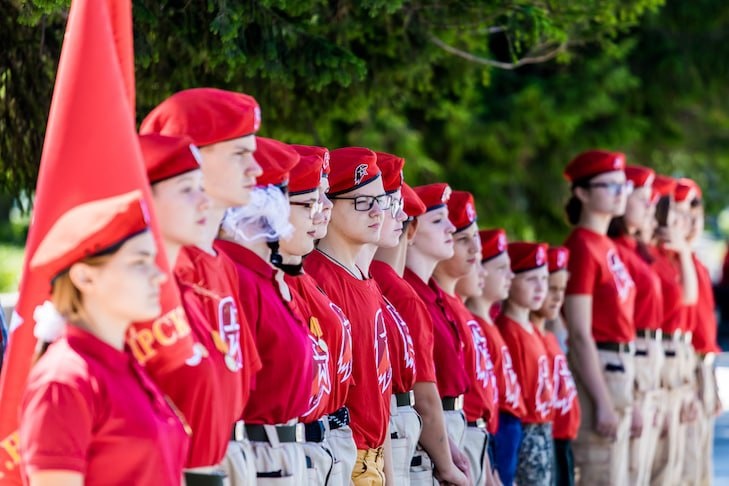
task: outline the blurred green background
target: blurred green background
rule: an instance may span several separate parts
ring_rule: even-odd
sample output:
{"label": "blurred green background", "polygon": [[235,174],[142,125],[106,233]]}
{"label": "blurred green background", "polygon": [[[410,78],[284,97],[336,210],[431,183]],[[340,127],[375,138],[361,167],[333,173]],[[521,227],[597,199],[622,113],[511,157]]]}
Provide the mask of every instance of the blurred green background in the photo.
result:
{"label": "blurred green background", "polygon": [[[263,109],[262,134],[286,141],[329,146],[361,145],[406,157],[406,179],[412,184],[444,180],[476,195],[481,226],[505,226],[511,237],[561,242],[568,230],[562,208],[569,191],[560,171],[581,150],[597,146],[626,152],[630,162],[649,165],[667,174],[693,177],[703,186],[711,231],[720,238],[728,234],[729,216],[716,217],[729,203],[729,82],[729,3],[717,0],[556,0],[552,1],[252,0],[133,0],[135,38],[138,121],[161,100],[177,90],[197,86],[211,86],[243,91],[257,97]],[[25,225],[32,197],[69,0],[0,0],[0,292],[16,285]]]}

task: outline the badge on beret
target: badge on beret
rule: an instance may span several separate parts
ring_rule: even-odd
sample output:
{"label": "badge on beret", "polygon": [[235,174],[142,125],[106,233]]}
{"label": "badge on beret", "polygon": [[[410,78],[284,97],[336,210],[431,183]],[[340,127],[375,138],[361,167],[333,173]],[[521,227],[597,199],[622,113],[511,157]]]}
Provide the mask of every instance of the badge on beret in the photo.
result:
{"label": "badge on beret", "polygon": [[472,204],[468,203],[465,208],[466,214],[467,217],[469,222],[472,222],[476,220],[476,213],[474,208]]}
{"label": "badge on beret", "polygon": [[260,107],[256,106],[254,109],[254,131],[258,131],[259,128],[261,123],[261,112]]}
{"label": "badge on beret", "polygon": [[501,233],[498,236],[498,240],[497,245],[498,251],[501,252],[505,251],[507,246],[507,240],[505,234]]}
{"label": "badge on beret", "polygon": [[148,207],[147,206],[146,201],[142,199],[139,202],[140,207],[142,214],[143,219],[145,224],[148,225],[150,224],[151,220]]}
{"label": "badge on beret", "polygon": [[328,150],[326,150],[323,155],[323,163],[322,168],[325,172],[329,170],[330,160],[330,154]]}
{"label": "badge on beret", "polygon": [[560,249],[557,254],[557,267],[559,268],[563,268],[566,264],[566,253],[564,250]]}
{"label": "badge on beret", "polygon": [[540,247],[537,248],[536,257],[536,265],[539,266],[543,265],[545,263],[546,253],[544,248],[540,246]]}
{"label": "badge on beret", "polygon": [[364,178],[364,177],[368,175],[367,168],[368,170],[368,165],[366,164],[361,164],[356,167],[354,175],[354,184],[355,186],[359,185]]}
{"label": "badge on beret", "polygon": [[441,197],[441,201],[444,203],[448,202],[451,196],[452,190],[450,186],[446,186]]}

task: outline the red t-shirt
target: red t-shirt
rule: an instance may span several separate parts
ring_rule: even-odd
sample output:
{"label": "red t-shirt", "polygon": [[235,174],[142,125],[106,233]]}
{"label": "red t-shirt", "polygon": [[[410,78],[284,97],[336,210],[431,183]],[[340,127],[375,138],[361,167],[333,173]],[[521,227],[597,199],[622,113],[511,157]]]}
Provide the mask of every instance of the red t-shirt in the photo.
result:
{"label": "red t-shirt", "polygon": [[393,393],[405,393],[410,391],[415,383],[416,373],[415,354],[413,342],[408,326],[391,302],[383,295],[382,300],[382,305],[388,337],[388,352],[390,357],[392,368],[392,389]]}
{"label": "red t-shirt", "polygon": [[188,437],[180,420],[131,354],[115,349],[91,334],[69,324],[65,337],[51,345],[46,353],[31,370],[22,402],[19,435],[25,476],[39,471],[56,470],[74,471],[83,474],[85,485],[140,484],[179,486],[187,452]]}
{"label": "red t-shirt", "polygon": [[370,270],[386,298],[393,304],[397,311],[406,323],[412,339],[415,356],[415,382],[436,382],[436,377],[433,356],[433,324],[426,306],[410,284],[396,273],[392,267],[386,263],[375,260],[371,264]]}
{"label": "red t-shirt", "polygon": [[663,298],[663,307],[661,327],[664,333],[671,334],[678,330],[682,330],[684,326],[683,322],[686,317],[685,305],[683,303],[683,294],[680,269],[677,259],[676,254],[658,247],[651,247],[650,250],[654,260],[652,267],[661,280],[661,286]]}
{"label": "red t-shirt", "polygon": [[[552,387],[552,374],[546,349],[538,331],[533,327],[531,333],[519,324],[502,313],[497,320],[497,324],[513,359],[513,366],[521,384],[526,412],[520,419],[525,423],[545,423],[551,421],[553,392]],[[507,411],[515,415],[514,411],[507,409]]]}
{"label": "red t-shirt", "polygon": [[354,383],[349,392],[346,403],[350,411],[352,432],[358,449],[378,448],[384,444],[389,423],[392,388],[392,372],[388,349],[388,337],[381,304],[382,294],[374,279],[359,280],[349,273],[346,269],[334,262],[317,250],[305,258],[304,265],[306,272],[316,279],[322,288],[350,319],[352,329],[353,369],[352,376]]}
{"label": "red t-shirt", "polygon": [[696,325],[693,331],[692,343],[697,353],[722,352],[717,342],[717,332],[718,326],[715,312],[716,308],[713,291],[713,285],[708,271],[694,254],[693,258],[696,268],[699,286],[699,295],[697,304],[694,308]]}
{"label": "red t-shirt", "polygon": [[437,346],[433,345],[433,356],[437,387],[441,397],[456,397],[465,393],[469,385],[469,376],[465,366],[465,361],[462,336],[463,332],[454,317],[447,314],[443,303],[442,290],[433,282],[431,286],[422,281],[416,274],[406,268],[404,272],[404,278],[409,283],[425,304],[431,317],[433,328],[433,335],[432,342],[438,342]]}
{"label": "red t-shirt", "polygon": [[572,440],[576,438],[580,423],[581,413],[575,383],[564,354],[555,335],[550,332],[540,333],[548,354],[552,371],[553,400],[552,406],[553,435],[554,439]]}
{"label": "red t-shirt", "polygon": [[236,276],[233,264],[224,254],[211,255],[195,247],[187,247],[180,252],[174,271],[175,277],[180,290],[180,298],[195,341],[195,354],[183,366],[156,378],[160,387],[172,400],[185,417],[193,431],[186,468],[218,465],[225,456],[233,424],[240,416],[245,405],[251,377],[262,366],[249,332],[240,333],[247,328],[241,322],[240,304],[237,300]]}
{"label": "red t-shirt", "polygon": [[314,379],[314,360],[308,326],[293,308],[294,302],[285,302],[279,286],[285,284],[282,277],[277,282],[275,269],[253,252],[234,242],[219,240],[215,244],[217,249],[227,254],[235,263],[239,281],[240,297],[245,303],[243,309],[263,365],[256,377],[255,386],[246,405],[242,418],[248,424],[281,424],[304,415],[309,409]]}
{"label": "red t-shirt", "polygon": [[460,297],[450,295],[443,292],[445,305],[455,317],[461,326],[463,333],[467,337],[464,341],[464,354],[469,376],[470,386],[464,397],[464,412],[469,422],[482,418],[489,422],[491,416],[495,415],[498,408],[498,387],[490,354],[488,349],[487,340],[483,331],[471,312],[466,308]]}
{"label": "red t-shirt", "polygon": [[596,342],[614,342],[625,343],[635,340],[635,328],[633,320],[636,291],[634,283],[618,253],[616,246],[610,238],[583,228],[575,228],[563,245],[571,251],[568,266],[570,275],[565,295],[592,295],[592,329],[593,337]]}
{"label": "red t-shirt", "polygon": [[[352,379],[352,336],[351,323],[339,306],[333,303],[312,277],[302,271],[298,276],[286,275],[285,279],[293,293],[304,316],[308,315],[310,320],[316,318],[323,333],[323,338],[329,350],[329,371],[331,382],[331,387],[324,412],[326,414],[332,413],[344,406]],[[313,420],[314,414],[306,419]]]}
{"label": "red t-shirt", "polygon": [[637,250],[637,242],[632,238],[625,236],[614,239],[619,254],[626,266],[635,284],[636,292],[634,319],[636,329],[648,329],[653,330],[660,329],[663,316],[663,297],[660,278],[650,264],[641,257]]}
{"label": "red t-shirt", "polygon": [[[488,349],[492,360],[498,391],[498,402],[500,410],[506,410],[518,417],[522,417],[526,412],[518,378],[513,368],[513,361],[510,353],[497,326],[477,316],[474,316],[486,337]],[[498,413],[493,413],[488,423],[489,433],[496,433],[498,426]]]}

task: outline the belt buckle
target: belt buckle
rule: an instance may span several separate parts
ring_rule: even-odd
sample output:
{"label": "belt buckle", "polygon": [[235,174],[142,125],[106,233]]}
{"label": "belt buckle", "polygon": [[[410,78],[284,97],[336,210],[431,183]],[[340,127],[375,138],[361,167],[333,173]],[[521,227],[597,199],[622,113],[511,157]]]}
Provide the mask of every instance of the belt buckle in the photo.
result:
{"label": "belt buckle", "polygon": [[454,409],[457,411],[461,411],[463,408],[464,399],[464,395],[460,395],[455,398],[455,400]]}
{"label": "belt buckle", "polygon": [[305,442],[305,433],[304,424],[302,423],[298,423],[294,425],[293,425],[295,433],[295,439],[297,443],[301,443]]}

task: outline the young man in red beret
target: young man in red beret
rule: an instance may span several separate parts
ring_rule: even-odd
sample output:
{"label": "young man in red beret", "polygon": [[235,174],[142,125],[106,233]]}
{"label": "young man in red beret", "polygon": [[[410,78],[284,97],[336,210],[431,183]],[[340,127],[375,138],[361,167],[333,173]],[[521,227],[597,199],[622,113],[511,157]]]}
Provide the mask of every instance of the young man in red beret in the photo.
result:
{"label": "young man in red beret", "polygon": [[547,254],[549,276],[548,280],[547,297],[539,310],[530,313],[530,319],[540,334],[549,358],[553,390],[552,413],[552,432],[554,448],[554,472],[555,484],[571,486],[575,484],[574,471],[574,460],[571,444],[577,435],[581,414],[575,383],[565,355],[556,335],[551,331],[550,325],[559,319],[568,278],[567,266],[569,259],[569,250],[563,247],[549,247]]}
{"label": "young man in red beret", "polygon": [[502,314],[496,320],[513,359],[514,369],[520,381],[526,412],[520,419],[509,418],[521,422],[521,438],[517,456],[515,474],[512,479],[505,474],[501,477],[505,484],[511,484],[513,480],[518,484],[541,485],[553,485],[553,477],[552,406],[553,392],[548,355],[538,331],[529,319],[530,312],[540,309],[547,295],[548,279],[546,244],[518,242],[509,244],[508,249],[512,270],[515,274]]}
{"label": "young man in red beret", "polygon": [[[459,447],[466,426],[463,411],[463,394],[468,390],[469,380],[461,340],[462,331],[455,321],[445,313],[440,289],[430,285],[434,271],[438,263],[454,256],[453,235],[455,228],[448,217],[448,204],[452,191],[446,183],[436,183],[413,188],[425,207],[425,212],[417,218],[417,230],[407,250],[406,265],[403,276],[423,300],[431,317],[432,328],[423,326],[422,332],[432,332],[434,345],[433,358],[439,401],[432,396],[432,387],[421,386],[425,399],[418,402],[427,409],[424,415],[431,418],[430,427],[424,427],[423,446],[431,445],[428,451],[435,466],[435,478],[455,484],[469,484],[470,468],[468,459]],[[440,405],[445,427],[440,422],[441,415],[434,411]]]}
{"label": "young man in red beret", "polygon": [[376,283],[357,266],[357,256],[366,244],[374,244],[379,240],[385,210],[390,210],[392,198],[384,193],[380,170],[376,165],[377,155],[367,148],[348,147],[330,152],[329,197],[333,202],[332,217],[325,237],[320,240],[316,251],[307,257],[304,263],[305,270],[317,280],[322,288],[350,319],[352,331],[353,355],[353,379],[356,385],[350,390],[346,403],[351,415],[351,426],[358,451],[352,477],[354,484],[385,484],[385,462],[391,463],[389,428],[392,372],[387,344],[388,338],[381,305],[382,295]]}
{"label": "young man in red beret", "polygon": [[[217,352],[223,357],[228,372],[240,374],[243,407],[247,401],[253,376],[262,366],[243,312],[235,269],[230,259],[216,250],[213,245],[226,209],[248,203],[251,193],[262,170],[253,156],[256,149],[255,135],[260,125],[260,109],[255,99],[244,94],[210,88],[194,88],[175,93],[151,111],[142,122],[140,133],[145,134],[155,133],[170,136],[188,136],[200,150],[202,157],[203,186],[211,205],[200,231],[202,240],[197,246],[187,246],[182,249],[175,264],[174,272],[178,282],[186,282],[194,291],[189,294],[191,299],[196,299],[205,312],[198,319],[206,321]],[[251,452],[243,453],[240,444],[230,441],[223,466],[230,477],[245,482],[255,482],[256,474]],[[197,465],[203,468],[191,473],[209,474],[210,466],[216,466],[221,458],[201,460]],[[176,387],[186,383],[177,381]],[[197,365],[190,361],[189,366]]]}

